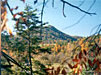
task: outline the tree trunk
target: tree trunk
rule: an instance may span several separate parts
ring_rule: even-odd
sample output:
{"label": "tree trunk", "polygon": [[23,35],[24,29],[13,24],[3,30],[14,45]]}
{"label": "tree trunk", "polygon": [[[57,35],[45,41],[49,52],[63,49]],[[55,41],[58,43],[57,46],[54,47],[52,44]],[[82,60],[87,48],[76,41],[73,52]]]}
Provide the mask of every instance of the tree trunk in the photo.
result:
{"label": "tree trunk", "polygon": [[30,30],[29,33],[29,56],[30,68],[31,75],[32,75],[32,66],[31,55],[30,42],[31,44],[30,39]]}

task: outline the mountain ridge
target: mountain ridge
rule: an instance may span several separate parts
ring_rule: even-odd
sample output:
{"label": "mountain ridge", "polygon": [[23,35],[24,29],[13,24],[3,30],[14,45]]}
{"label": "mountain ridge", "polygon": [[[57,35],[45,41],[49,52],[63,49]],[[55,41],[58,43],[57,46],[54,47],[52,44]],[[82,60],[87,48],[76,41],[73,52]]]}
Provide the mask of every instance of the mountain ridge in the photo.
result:
{"label": "mountain ridge", "polygon": [[75,41],[80,37],[76,36],[74,37],[67,34],[61,31],[55,27],[51,25],[47,26],[46,26],[45,30],[44,28],[43,30],[42,38],[45,40],[70,40]]}

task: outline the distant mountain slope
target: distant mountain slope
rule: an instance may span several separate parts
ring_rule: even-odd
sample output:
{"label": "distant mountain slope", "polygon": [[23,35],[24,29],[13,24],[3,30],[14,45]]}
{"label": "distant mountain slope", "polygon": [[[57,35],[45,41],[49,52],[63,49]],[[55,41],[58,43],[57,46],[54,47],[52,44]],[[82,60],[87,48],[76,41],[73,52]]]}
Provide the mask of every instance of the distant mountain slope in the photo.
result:
{"label": "distant mountain slope", "polygon": [[57,29],[53,26],[49,25],[47,28],[43,29],[43,35],[42,33],[43,39],[44,40],[69,40],[76,41],[78,39],[76,38],[71,36],[64,33]]}

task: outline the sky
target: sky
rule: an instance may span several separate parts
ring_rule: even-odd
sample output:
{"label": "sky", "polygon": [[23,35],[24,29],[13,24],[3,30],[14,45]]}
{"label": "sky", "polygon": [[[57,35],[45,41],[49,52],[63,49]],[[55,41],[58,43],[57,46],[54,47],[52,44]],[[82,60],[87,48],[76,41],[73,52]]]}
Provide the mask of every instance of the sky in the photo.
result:
{"label": "sky", "polygon": [[[52,25],[61,31],[69,35],[74,36],[89,36],[95,32],[95,30],[91,33],[92,28],[93,28],[98,25],[101,24],[101,8],[100,10],[101,6],[100,8],[101,4],[101,0],[96,0],[95,4],[94,5],[90,11],[89,12],[95,13],[98,15],[93,15],[91,16],[87,14],[86,15],[79,23],[74,26],[73,26],[69,28],[67,28],[67,27],[72,25],[78,21],[83,15],[84,15],[86,14],[74,8],[69,6],[70,5],[65,5],[65,10],[64,10],[66,17],[63,16],[62,9],[62,2],[59,0],[55,0],[54,5],[54,7],[52,7],[52,0],[48,0],[50,1],[46,4],[44,11],[43,20],[45,22],[49,22],[49,25]],[[14,11],[16,10],[12,11],[15,13],[21,11],[23,11],[25,7],[26,4],[28,4],[34,8],[34,9],[36,8],[38,9],[38,13],[40,13],[42,5],[42,1],[41,3],[42,0],[39,0],[39,3],[35,5],[34,4],[33,0],[26,0],[26,2],[24,3],[18,0],[14,1],[16,0],[9,0],[9,4],[11,7],[12,8],[17,7],[15,6],[19,6],[18,10]],[[90,6],[93,2],[93,0],[85,0],[85,1],[82,6],[79,7],[84,10],[88,10]],[[13,31],[14,29],[14,23],[16,23],[12,21],[12,16],[9,11],[8,9],[8,24]],[[83,0],[65,0],[77,6],[80,5]]]}

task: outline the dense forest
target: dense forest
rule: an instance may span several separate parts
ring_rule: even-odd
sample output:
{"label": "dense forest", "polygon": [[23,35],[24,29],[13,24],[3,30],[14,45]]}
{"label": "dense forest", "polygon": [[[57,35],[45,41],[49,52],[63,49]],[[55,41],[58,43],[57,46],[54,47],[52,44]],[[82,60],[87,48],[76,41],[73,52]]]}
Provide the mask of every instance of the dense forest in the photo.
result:
{"label": "dense forest", "polygon": [[[39,10],[35,9],[29,5],[27,3],[23,11],[15,13],[16,10],[21,7],[16,6],[15,8],[11,8],[11,5],[9,5],[9,0],[1,0],[1,28],[0,37],[1,41],[0,44],[1,44],[0,49],[1,51],[0,52],[1,58],[0,59],[1,61],[0,68],[1,66],[0,75],[101,75],[101,24],[95,27],[97,28],[96,32],[92,35],[87,37],[79,36],[72,36],[62,32],[55,27],[49,24],[47,26],[47,22],[45,22],[43,21],[43,17],[45,5],[48,1],[43,0],[42,4],[42,8],[40,16],[39,17],[38,11]],[[74,8],[75,8],[81,12],[86,14],[89,15],[95,15],[95,13],[91,13],[80,8],[79,7],[69,3],[68,1],[64,0],[60,0],[63,4],[63,16],[66,17],[65,13],[64,12],[65,6],[66,4]],[[12,31],[10,27],[6,25],[7,21],[9,22],[7,19],[7,11],[9,10],[12,16],[12,21],[16,22],[13,29],[15,30],[15,35]],[[36,4],[40,1],[38,0],[34,0],[33,3]],[[52,5],[54,8],[54,5],[55,1],[53,0],[52,1]],[[19,0],[25,4],[26,0]]]}

